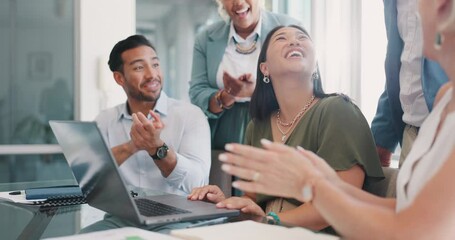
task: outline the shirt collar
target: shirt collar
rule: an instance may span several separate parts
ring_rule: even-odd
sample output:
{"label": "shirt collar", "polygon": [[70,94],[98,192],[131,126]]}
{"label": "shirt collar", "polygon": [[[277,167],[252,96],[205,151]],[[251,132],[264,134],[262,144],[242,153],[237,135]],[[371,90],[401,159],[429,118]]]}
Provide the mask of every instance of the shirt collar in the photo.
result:
{"label": "shirt collar", "polygon": [[[258,23],[255,28],[253,32],[245,39],[253,41],[254,40],[254,36],[257,34],[260,39],[261,35],[262,18],[262,14],[260,14]],[[244,42],[245,40],[241,37],[239,36],[235,30],[232,19],[230,22],[229,40],[232,41],[233,41],[233,37],[235,38],[237,42]]]}
{"label": "shirt collar", "polygon": [[[162,89],[161,92],[159,99],[158,97],[158,99],[154,109],[153,110],[163,116],[166,116],[168,113],[168,97]],[[128,119],[132,119],[132,117],[128,112],[128,106],[127,102],[123,104],[120,109],[119,119],[124,118]]]}

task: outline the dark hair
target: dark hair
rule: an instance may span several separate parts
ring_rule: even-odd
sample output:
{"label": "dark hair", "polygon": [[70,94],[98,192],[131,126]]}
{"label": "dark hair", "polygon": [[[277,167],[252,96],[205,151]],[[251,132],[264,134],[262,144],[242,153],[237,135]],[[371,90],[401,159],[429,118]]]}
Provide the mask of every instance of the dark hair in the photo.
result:
{"label": "dark hair", "polygon": [[156,50],[154,46],[142,35],[133,35],[121,41],[120,41],[115,45],[111,51],[109,58],[108,64],[110,69],[112,72],[117,71],[123,72],[122,71],[123,61],[121,57],[121,54],[126,51],[140,46],[146,46],[151,47],[156,53]]}
{"label": "dark hair", "polygon": [[[287,26],[280,25],[276,27],[270,31],[267,35],[262,47],[259,57],[257,67],[257,79],[255,88],[251,98],[249,111],[252,119],[261,121],[267,118],[275,111],[279,108],[275,93],[273,89],[272,81],[269,83],[265,83],[261,80],[265,77],[264,76],[260,69],[260,64],[266,61],[267,50],[272,36],[275,32]],[[320,75],[319,68],[317,67],[313,84],[313,92],[316,98],[324,98],[330,96],[339,95],[337,94],[325,94],[322,87],[322,83]],[[300,30],[309,36],[308,32],[300,26],[294,25],[289,25],[288,27],[292,27]]]}

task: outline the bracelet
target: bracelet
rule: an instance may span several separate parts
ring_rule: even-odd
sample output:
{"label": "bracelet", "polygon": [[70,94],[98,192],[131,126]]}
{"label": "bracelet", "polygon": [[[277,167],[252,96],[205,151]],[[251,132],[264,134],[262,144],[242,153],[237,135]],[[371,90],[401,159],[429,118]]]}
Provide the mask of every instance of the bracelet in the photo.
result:
{"label": "bracelet", "polygon": [[281,223],[281,221],[278,215],[274,212],[271,212],[267,213],[267,215],[268,223],[276,225],[280,225]]}
{"label": "bracelet", "polygon": [[306,183],[302,189],[302,200],[306,203],[311,203],[314,197],[313,190],[313,185],[309,183]]}
{"label": "bracelet", "polygon": [[225,110],[223,109],[228,109],[232,108],[233,104],[230,106],[226,106],[223,104],[221,99],[223,91],[225,90],[223,89],[219,91],[218,91],[216,95],[215,94],[215,99],[217,104],[219,108]]}

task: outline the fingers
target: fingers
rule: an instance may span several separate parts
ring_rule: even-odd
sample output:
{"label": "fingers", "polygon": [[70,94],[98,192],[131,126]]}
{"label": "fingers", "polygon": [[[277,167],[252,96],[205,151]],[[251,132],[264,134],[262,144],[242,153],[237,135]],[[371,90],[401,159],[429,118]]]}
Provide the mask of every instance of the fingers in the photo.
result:
{"label": "fingers", "polygon": [[149,111],[149,112],[153,119],[154,119],[153,124],[156,129],[160,129],[164,127],[164,123],[161,120],[160,114],[159,114],[152,110]]}
{"label": "fingers", "polygon": [[[270,152],[266,151],[263,149],[251,146],[239,144],[232,143],[230,144],[226,144],[224,149],[233,154],[228,154],[230,153],[219,155],[224,159],[220,159],[221,161],[226,160],[225,162],[233,163],[241,165],[248,162],[249,161],[242,161],[245,159],[251,159],[262,162],[267,160],[270,155]],[[224,156],[228,156],[228,159],[224,158]]]}
{"label": "fingers", "polygon": [[247,82],[252,82],[252,75],[251,73],[247,73],[241,76],[241,80]]}
{"label": "fingers", "polygon": [[211,185],[207,185],[207,186],[196,188],[194,188],[187,198],[194,201],[207,199],[212,202],[217,202],[221,201],[225,199],[224,194],[217,186]]}
{"label": "fingers", "polygon": [[191,193],[188,197],[188,199],[193,200],[203,200],[208,192],[209,192],[209,188],[208,186],[204,186],[206,187],[194,188]]}
{"label": "fingers", "polygon": [[259,173],[255,170],[245,169],[247,168],[242,167],[238,167],[234,165],[227,164],[223,164],[221,167],[222,170],[227,173],[231,175],[233,175],[239,177],[239,178],[248,180],[253,181],[253,180],[257,181],[259,177],[257,177]]}
{"label": "fingers", "polygon": [[253,201],[249,198],[243,197],[232,197],[222,201],[215,205],[220,208],[234,209],[238,209],[245,213],[255,214],[256,215],[265,216],[265,214],[259,206]]}

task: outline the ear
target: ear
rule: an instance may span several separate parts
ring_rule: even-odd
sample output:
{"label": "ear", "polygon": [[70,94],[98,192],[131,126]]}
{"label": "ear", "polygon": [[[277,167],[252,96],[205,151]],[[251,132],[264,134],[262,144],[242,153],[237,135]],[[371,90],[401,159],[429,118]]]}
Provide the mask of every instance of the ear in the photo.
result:
{"label": "ear", "polygon": [[437,26],[438,30],[442,32],[451,31],[455,31],[455,7],[454,0],[436,0],[435,2],[437,13]]}
{"label": "ear", "polygon": [[117,84],[123,87],[125,80],[123,74],[121,72],[115,71],[114,73],[113,71],[113,76]]}
{"label": "ear", "polygon": [[266,63],[265,62],[261,62],[263,63],[260,63],[259,68],[260,66],[260,70],[264,76],[269,76],[268,67]]}

